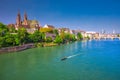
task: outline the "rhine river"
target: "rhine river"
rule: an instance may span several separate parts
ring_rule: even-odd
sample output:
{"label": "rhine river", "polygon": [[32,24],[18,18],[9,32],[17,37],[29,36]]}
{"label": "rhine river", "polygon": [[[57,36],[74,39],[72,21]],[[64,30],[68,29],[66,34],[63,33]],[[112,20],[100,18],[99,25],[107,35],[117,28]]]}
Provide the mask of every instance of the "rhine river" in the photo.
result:
{"label": "rhine river", "polygon": [[[35,48],[26,50],[19,52],[10,53],[6,54],[0,54],[0,80],[120,80],[120,41],[118,40],[104,40],[100,41],[94,40],[92,41],[88,41],[76,42],[59,46],[49,47]],[[61,58],[65,57],[66,56],[69,58],[61,62]]]}

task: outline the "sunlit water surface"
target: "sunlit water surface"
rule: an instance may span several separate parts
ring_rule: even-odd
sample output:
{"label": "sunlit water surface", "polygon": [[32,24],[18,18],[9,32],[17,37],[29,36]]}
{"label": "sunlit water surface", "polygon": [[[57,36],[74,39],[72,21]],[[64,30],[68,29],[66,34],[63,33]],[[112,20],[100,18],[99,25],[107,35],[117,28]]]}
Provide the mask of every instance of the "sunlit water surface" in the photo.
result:
{"label": "sunlit water surface", "polygon": [[[0,80],[120,80],[120,41],[118,40],[104,40],[100,41],[95,40],[91,41],[88,41],[76,42],[59,46],[49,47],[37,48],[29,49],[24,51],[11,53],[5,54],[1,54],[0,57]],[[65,57],[65,56],[69,58],[61,62],[61,58]]]}

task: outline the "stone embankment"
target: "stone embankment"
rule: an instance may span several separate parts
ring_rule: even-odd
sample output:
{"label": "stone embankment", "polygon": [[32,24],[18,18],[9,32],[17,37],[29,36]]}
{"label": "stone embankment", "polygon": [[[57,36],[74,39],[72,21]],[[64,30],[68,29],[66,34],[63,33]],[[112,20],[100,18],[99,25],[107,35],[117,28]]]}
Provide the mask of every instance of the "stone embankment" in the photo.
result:
{"label": "stone embankment", "polygon": [[36,47],[34,45],[34,43],[29,43],[31,44],[25,44],[20,46],[8,47],[4,48],[0,48],[0,53],[7,53],[12,52],[21,51],[27,49]]}

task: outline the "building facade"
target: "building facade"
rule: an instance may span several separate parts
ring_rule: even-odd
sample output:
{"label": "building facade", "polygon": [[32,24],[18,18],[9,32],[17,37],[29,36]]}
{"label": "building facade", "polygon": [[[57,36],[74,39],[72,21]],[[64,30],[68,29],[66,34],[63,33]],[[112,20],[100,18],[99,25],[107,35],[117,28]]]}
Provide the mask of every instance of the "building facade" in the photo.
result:
{"label": "building facade", "polygon": [[26,29],[28,31],[26,32],[33,33],[36,29],[37,31],[40,27],[40,25],[38,21],[36,20],[28,20],[26,12],[24,14],[23,22],[21,18],[20,12],[18,12],[16,20],[15,29],[17,30],[22,27]]}

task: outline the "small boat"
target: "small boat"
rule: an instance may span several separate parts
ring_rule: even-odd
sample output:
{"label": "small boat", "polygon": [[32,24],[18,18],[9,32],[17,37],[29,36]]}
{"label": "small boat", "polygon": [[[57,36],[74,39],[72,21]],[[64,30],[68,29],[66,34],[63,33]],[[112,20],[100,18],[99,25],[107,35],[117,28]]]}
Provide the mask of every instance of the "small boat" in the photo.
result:
{"label": "small boat", "polygon": [[67,59],[67,57],[66,57],[65,57],[60,60],[62,61]]}

